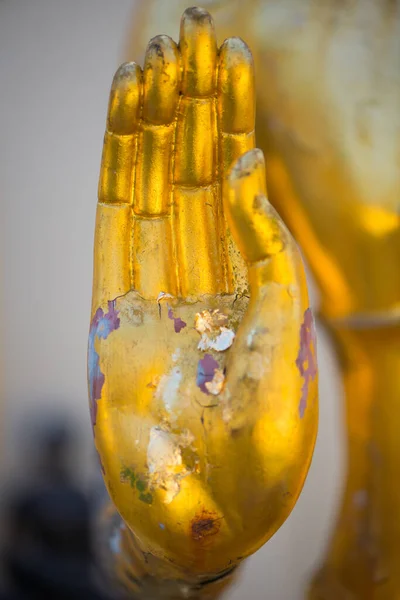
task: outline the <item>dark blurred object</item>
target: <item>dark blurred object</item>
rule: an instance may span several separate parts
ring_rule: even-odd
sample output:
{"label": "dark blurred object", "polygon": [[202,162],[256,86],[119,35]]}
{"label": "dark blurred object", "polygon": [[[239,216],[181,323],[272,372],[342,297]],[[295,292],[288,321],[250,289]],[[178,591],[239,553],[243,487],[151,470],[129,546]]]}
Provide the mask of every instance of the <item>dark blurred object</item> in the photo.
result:
{"label": "dark blurred object", "polygon": [[53,424],[40,435],[37,441],[36,452],[38,459],[35,482],[23,490],[19,490],[11,500],[8,511],[7,536],[4,559],[6,576],[11,595],[6,596],[6,600],[70,600],[75,599],[100,600],[101,596],[94,586],[92,580],[92,563],[90,517],[90,506],[85,494],[75,483],[68,466],[73,443],[72,432],[63,424]]}

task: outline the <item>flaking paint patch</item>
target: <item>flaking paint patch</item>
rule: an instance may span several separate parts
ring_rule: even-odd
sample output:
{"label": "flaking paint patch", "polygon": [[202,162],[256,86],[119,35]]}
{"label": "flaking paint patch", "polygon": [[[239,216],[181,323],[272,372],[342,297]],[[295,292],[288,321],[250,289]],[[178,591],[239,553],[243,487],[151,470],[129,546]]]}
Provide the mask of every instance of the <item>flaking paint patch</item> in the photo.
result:
{"label": "flaking paint patch", "polygon": [[182,373],[179,367],[175,366],[167,375],[163,375],[160,380],[156,390],[156,397],[162,400],[168,412],[172,412],[178,397],[178,393],[182,378]]}
{"label": "flaking paint patch", "polygon": [[199,359],[198,365],[196,383],[199,388],[206,394],[210,394],[205,384],[212,381],[216,370],[219,369],[219,365],[217,361],[209,354],[205,354],[203,359]]}
{"label": "flaking paint patch", "polygon": [[174,434],[158,426],[153,426],[150,431],[150,438],[147,451],[147,464],[149,472],[151,484],[153,488],[159,488],[165,491],[164,503],[169,504],[178,494],[180,490],[180,483],[183,478],[191,474],[192,471],[183,464],[182,453],[182,449],[190,447],[195,437],[187,430],[180,435]]}
{"label": "flaking paint patch", "polygon": [[198,349],[203,351],[208,350],[214,350],[220,352],[227,350],[231,346],[233,342],[235,337],[235,333],[230,329],[223,327],[222,326],[220,332],[214,338],[209,336],[207,333],[202,334],[202,337],[198,345]]}
{"label": "flaking paint patch", "polygon": [[219,395],[223,388],[224,383],[225,379],[225,376],[222,370],[216,368],[213,378],[210,382],[206,382],[205,385],[206,388],[211,395]]}
{"label": "flaking paint patch", "polygon": [[195,328],[201,335],[201,339],[198,345],[198,349],[203,351],[208,350],[213,350],[221,352],[229,348],[232,344],[235,337],[235,332],[231,329],[227,327],[228,321],[228,317],[219,311],[219,309],[212,310],[214,311],[205,310],[195,315]]}
{"label": "flaking paint patch", "polygon": [[215,330],[219,331],[221,327],[225,327],[228,323],[228,317],[219,311],[219,308],[211,311],[205,310],[195,315],[195,329],[201,334],[208,332],[215,331]]}
{"label": "flaking paint patch", "polygon": [[314,321],[311,309],[309,307],[305,312],[303,322],[300,329],[300,346],[298,356],[296,360],[296,364],[304,381],[301,390],[301,397],[299,405],[299,416],[303,419],[307,405],[308,390],[310,381],[314,380],[317,374],[316,349],[316,337]]}
{"label": "flaking paint patch", "polygon": [[97,402],[101,397],[102,389],[105,381],[105,377],[100,368],[100,358],[95,348],[95,343],[96,339],[106,339],[111,333],[120,327],[120,320],[118,312],[115,308],[115,301],[108,301],[108,310],[105,314],[102,308],[98,308],[92,320],[89,331],[88,354],[88,368],[89,390],[90,413],[93,430],[96,423],[97,415]]}

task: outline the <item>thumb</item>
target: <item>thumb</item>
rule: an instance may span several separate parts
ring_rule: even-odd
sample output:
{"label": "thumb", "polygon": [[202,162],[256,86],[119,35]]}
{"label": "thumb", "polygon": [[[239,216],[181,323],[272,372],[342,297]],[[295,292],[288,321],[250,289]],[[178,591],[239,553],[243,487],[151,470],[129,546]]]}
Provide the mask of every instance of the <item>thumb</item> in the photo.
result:
{"label": "thumb", "polygon": [[232,236],[249,268],[249,282],[254,294],[258,295],[263,285],[271,281],[299,289],[300,295],[304,289],[304,270],[300,253],[294,240],[277,212],[269,202],[266,195],[266,178],[264,157],[262,151],[258,149],[252,149],[241,156],[233,165],[224,186],[224,210]]}
{"label": "thumb", "polygon": [[[219,400],[226,429],[235,440],[239,455],[245,451],[246,460],[253,461],[252,466],[257,472],[257,481],[252,483],[252,493],[259,506],[270,508],[260,514],[259,527],[271,536],[285,520],[292,509],[300,493],[311,461],[318,425],[318,384],[315,341],[312,315],[309,308],[306,279],[300,253],[296,244],[277,213],[266,199],[265,168],[263,155],[260,150],[254,149],[241,156],[234,165],[227,179],[224,194],[225,212],[232,235],[248,265],[250,300],[225,366],[225,382]],[[252,506],[252,516],[255,509],[255,502]]]}
{"label": "thumb", "polygon": [[247,263],[254,263],[265,259],[282,251],[289,240],[289,234],[278,214],[266,198],[266,180],[264,156],[260,149],[252,149],[241,156],[233,165],[227,179],[224,198],[225,210],[233,237]]}

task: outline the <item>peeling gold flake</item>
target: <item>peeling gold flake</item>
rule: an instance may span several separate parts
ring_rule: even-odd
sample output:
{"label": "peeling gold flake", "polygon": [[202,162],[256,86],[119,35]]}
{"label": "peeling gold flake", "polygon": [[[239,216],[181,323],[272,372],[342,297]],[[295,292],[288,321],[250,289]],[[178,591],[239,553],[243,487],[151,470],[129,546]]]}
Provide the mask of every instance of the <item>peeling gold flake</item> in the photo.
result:
{"label": "peeling gold flake", "polygon": [[225,379],[224,373],[219,369],[216,369],[214,373],[213,379],[209,382],[205,382],[205,386],[210,394],[215,395],[219,395],[223,387]]}
{"label": "peeling gold flake", "polygon": [[228,317],[222,313],[220,313],[219,309],[212,310],[214,311],[205,310],[195,315],[195,327],[197,331],[201,334],[217,330],[224,326],[228,323]]}

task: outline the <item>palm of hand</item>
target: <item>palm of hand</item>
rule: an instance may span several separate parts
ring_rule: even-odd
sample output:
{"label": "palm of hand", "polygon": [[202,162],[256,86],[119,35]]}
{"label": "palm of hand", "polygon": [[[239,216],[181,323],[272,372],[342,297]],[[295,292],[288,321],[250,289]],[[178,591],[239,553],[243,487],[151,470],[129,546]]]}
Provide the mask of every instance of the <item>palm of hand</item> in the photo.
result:
{"label": "palm of hand", "polygon": [[[304,482],[314,446],[317,418],[315,353],[312,321],[302,264],[295,244],[265,197],[265,173],[262,155],[254,149],[254,86],[251,54],[241,39],[226,40],[218,53],[210,15],[199,9],[189,9],[183,16],[179,49],[166,35],[153,39],[148,46],[143,76],[137,64],[123,65],[114,77],[105,141],[96,230],[93,314],[89,340],[89,380],[92,423],[109,493],[122,516],[135,535],[142,550],[176,565],[186,573],[203,576],[218,573],[232,566],[259,547],[276,531],[293,507]],[[228,167],[246,151],[229,174]]]}

